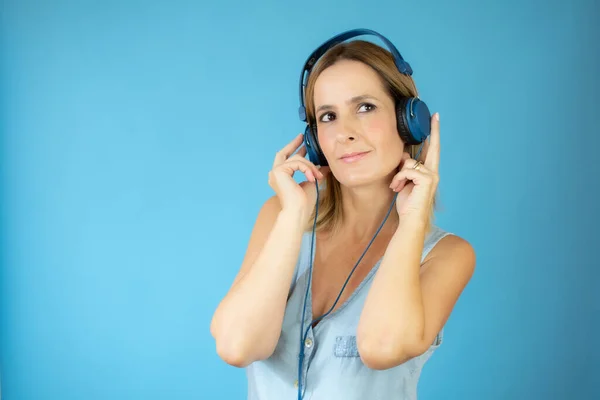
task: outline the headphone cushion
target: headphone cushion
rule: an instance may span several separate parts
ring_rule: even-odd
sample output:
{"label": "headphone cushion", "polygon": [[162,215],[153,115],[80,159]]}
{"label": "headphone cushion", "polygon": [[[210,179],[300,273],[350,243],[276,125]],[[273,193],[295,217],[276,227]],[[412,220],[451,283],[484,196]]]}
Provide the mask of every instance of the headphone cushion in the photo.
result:
{"label": "headphone cushion", "polygon": [[400,136],[402,140],[405,144],[414,144],[414,139],[409,129],[407,117],[406,117],[408,98],[404,98],[399,99],[396,105],[397,125],[397,129]]}
{"label": "headphone cushion", "polygon": [[306,126],[304,137],[304,142],[307,149],[307,153],[309,157],[309,161],[318,166],[327,166],[328,164],[326,159],[323,154],[317,139],[317,131],[316,124],[311,124]]}

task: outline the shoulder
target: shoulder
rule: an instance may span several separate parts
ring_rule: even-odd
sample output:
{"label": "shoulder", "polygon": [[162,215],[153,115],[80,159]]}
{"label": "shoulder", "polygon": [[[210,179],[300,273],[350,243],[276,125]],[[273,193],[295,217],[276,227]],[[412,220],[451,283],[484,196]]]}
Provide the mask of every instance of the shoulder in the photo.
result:
{"label": "shoulder", "polygon": [[435,263],[451,264],[457,268],[463,269],[469,274],[473,272],[476,264],[476,253],[472,244],[465,238],[435,226],[433,226],[426,240],[427,244],[431,247],[423,261],[423,267]]}

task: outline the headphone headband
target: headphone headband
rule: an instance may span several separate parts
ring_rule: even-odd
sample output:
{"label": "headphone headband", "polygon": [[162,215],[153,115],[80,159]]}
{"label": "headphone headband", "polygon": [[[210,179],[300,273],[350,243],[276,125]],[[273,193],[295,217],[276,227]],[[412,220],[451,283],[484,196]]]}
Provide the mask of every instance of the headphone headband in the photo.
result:
{"label": "headphone headband", "polygon": [[300,78],[300,92],[299,96],[300,100],[299,114],[300,120],[306,122],[307,118],[304,97],[304,90],[307,83],[307,77],[319,58],[325,54],[330,48],[353,37],[364,35],[373,35],[381,39],[392,54],[396,65],[399,71],[406,75],[412,75],[413,71],[409,63],[405,61],[395,46],[386,38],[382,35],[370,29],[353,29],[339,34],[326,41],[314,51],[310,55],[307,59],[302,70]]}

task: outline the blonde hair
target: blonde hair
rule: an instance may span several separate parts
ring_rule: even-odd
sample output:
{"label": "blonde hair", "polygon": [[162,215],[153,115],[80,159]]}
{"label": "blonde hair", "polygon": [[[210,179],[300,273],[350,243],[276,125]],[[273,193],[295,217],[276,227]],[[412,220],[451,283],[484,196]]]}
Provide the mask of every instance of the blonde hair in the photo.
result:
{"label": "blonde hair", "polygon": [[[342,60],[349,60],[362,62],[370,67],[379,75],[385,88],[391,97],[395,99],[402,97],[418,97],[418,92],[412,77],[400,73],[395,65],[393,55],[387,50],[370,42],[359,40],[355,40],[338,44],[327,51],[319,60],[309,75],[305,91],[307,122],[314,125],[316,120],[315,116],[314,89],[316,80],[321,73],[327,68]],[[319,193],[318,216],[316,224],[316,231],[325,231],[334,232],[339,229],[343,220],[342,197],[341,184],[330,172],[326,178],[324,191]],[[437,202],[435,196],[429,214],[426,228],[427,232],[433,222]],[[421,144],[407,146],[406,151],[415,159]],[[311,231],[314,225],[315,211],[313,210],[308,222],[306,229]],[[423,153],[419,157],[423,159]]]}

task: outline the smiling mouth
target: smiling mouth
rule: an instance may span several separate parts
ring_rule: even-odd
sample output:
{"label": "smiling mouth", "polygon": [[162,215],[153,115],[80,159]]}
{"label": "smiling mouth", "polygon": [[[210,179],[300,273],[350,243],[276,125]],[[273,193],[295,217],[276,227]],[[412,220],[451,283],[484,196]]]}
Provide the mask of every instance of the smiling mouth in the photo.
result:
{"label": "smiling mouth", "polygon": [[350,163],[358,161],[366,156],[369,152],[370,151],[366,151],[366,152],[357,153],[347,156],[342,157],[341,160],[342,162],[346,163]]}

